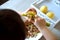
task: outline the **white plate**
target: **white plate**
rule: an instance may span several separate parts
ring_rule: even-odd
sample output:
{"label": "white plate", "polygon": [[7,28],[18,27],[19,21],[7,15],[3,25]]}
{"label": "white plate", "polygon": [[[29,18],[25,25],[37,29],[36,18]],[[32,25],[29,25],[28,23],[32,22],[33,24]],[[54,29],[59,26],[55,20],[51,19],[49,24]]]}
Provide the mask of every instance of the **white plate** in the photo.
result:
{"label": "white plate", "polygon": [[[37,15],[44,18],[44,19],[52,24],[51,28],[50,26],[51,29],[55,27],[53,26],[60,20],[58,14],[59,16],[60,11],[60,7],[59,7],[55,5],[53,0],[40,0],[42,1],[39,0],[35,2],[31,5],[38,11],[38,14]],[[54,12],[55,16],[54,19],[51,19],[45,15],[45,14],[40,11],[40,7],[44,5],[46,5],[48,8],[48,10]]]}
{"label": "white plate", "polygon": [[[38,33],[37,36],[28,38],[24,39],[26,40],[37,40],[41,38],[42,37],[42,33]],[[21,18],[22,18],[25,23],[26,19],[26,18],[22,16]]]}
{"label": "white plate", "polygon": [[[38,40],[42,37],[42,33],[41,32],[37,34],[37,36],[32,37],[24,39],[27,40]],[[23,16],[21,16],[22,20],[25,22],[28,18]],[[32,7],[28,8],[25,12],[22,13],[24,13],[30,9]],[[20,15],[21,15],[21,14],[20,13]]]}

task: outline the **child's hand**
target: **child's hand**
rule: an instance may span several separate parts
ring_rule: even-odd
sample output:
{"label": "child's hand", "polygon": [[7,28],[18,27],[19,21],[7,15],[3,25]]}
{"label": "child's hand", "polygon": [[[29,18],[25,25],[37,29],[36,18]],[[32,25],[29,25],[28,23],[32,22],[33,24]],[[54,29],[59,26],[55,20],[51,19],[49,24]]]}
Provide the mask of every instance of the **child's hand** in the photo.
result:
{"label": "child's hand", "polygon": [[45,27],[46,26],[46,22],[43,18],[37,17],[34,22],[33,22],[35,26],[42,28],[41,29]]}

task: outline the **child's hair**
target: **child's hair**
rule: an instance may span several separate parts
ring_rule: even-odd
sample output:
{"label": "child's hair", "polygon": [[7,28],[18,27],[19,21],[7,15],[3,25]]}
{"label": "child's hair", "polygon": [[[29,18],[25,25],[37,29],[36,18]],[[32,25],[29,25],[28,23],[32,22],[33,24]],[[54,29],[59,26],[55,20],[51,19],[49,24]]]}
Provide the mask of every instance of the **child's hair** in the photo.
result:
{"label": "child's hair", "polygon": [[0,40],[1,40],[2,37],[2,40],[4,39],[5,40],[24,40],[26,36],[26,30],[25,25],[20,16],[18,13],[12,10],[8,9],[4,9],[0,10]]}

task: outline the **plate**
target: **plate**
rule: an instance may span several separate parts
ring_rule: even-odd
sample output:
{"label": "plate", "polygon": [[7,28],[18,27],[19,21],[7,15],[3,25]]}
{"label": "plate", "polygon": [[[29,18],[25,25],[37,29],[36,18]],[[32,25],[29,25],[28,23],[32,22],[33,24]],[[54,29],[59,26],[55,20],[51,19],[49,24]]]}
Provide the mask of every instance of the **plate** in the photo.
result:
{"label": "plate", "polygon": [[[42,33],[40,32],[38,33],[37,34],[37,35],[33,37],[26,38],[25,40],[38,40],[42,37]],[[22,20],[25,22],[28,18],[24,16],[21,16]],[[33,8],[31,7],[29,8],[24,12],[21,14],[19,15],[23,15],[22,14],[27,12],[30,8]]]}
{"label": "plate", "polygon": [[[41,38],[42,37],[42,33],[38,33],[37,36],[32,37],[24,39],[27,40],[37,40]],[[22,16],[23,17],[21,17],[24,22],[25,22],[27,18]]]}
{"label": "plate", "polygon": [[[59,9],[60,11],[60,7],[59,7],[55,5],[53,0],[40,0],[42,1],[39,0],[35,2],[32,4],[32,8],[33,6],[38,12],[38,14],[37,15],[43,18],[47,21],[51,23],[51,25],[50,29],[53,29],[55,25],[58,21],[60,21],[58,14],[60,13]],[[46,5],[48,8],[48,10],[54,12],[55,16],[53,19],[50,18],[40,11],[40,7],[44,5]]]}

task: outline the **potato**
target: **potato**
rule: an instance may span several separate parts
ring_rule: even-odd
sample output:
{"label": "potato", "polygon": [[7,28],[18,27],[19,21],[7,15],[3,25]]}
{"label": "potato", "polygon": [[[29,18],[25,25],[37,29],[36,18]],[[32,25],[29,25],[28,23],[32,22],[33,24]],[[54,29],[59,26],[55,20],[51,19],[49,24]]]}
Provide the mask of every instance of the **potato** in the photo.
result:
{"label": "potato", "polygon": [[45,5],[41,7],[40,10],[42,12],[46,14],[48,10],[47,5],[46,7]]}
{"label": "potato", "polygon": [[49,18],[53,19],[54,17],[54,13],[53,12],[49,12],[46,14]]}

